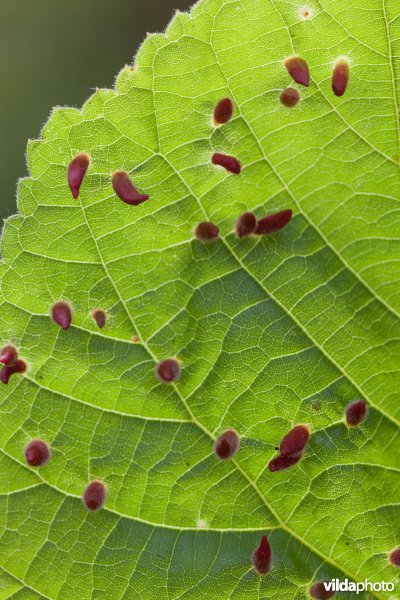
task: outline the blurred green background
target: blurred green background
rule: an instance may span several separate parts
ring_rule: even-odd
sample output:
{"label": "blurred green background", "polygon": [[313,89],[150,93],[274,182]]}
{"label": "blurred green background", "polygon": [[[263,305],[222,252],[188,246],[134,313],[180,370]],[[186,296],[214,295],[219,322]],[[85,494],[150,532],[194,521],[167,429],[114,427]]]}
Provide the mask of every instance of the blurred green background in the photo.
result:
{"label": "blurred green background", "polygon": [[1,78],[0,115],[0,228],[4,218],[16,212],[16,183],[18,178],[27,174],[25,162],[25,151],[28,138],[37,138],[53,106],[60,105],[81,106],[95,87],[111,87],[118,72],[126,63],[130,64],[147,31],[156,32],[164,30],[172,16],[174,9],[188,9],[194,0],[58,0],[0,0],[0,68]]}

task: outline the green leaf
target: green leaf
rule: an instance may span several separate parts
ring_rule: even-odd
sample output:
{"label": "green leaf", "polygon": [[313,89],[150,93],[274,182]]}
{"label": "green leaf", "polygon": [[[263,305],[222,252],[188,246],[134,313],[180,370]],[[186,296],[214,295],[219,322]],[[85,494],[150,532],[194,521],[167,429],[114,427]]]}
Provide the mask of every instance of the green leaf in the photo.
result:
{"label": "green leaf", "polygon": [[[387,553],[399,544],[400,295],[399,124],[399,6],[386,0],[359,0],[354,4],[312,0],[306,20],[293,0],[202,0],[187,14],[177,13],[165,34],[147,36],[133,67],[122,69],[114,90],[97,90],[82,109],[55,108],[39,139],[28,144],[29,177],[19,183],[19,214],[7,221],[2,240],[0,331],[2,344],[15,343],[30,369],[1,386],[0,551],[0,598],[78,600],[307,598],[312,582],[332,578],[395,582],[399,571],[389,564]],[[266,466],[283,436],[296,423],[309,423],[313,436],[299,465],[271,474]],[[285,229],[273,235],[238,239],[233,232],[237,215],[250,209],[260,216],[291,207],[295,217]],[[150,199],[137,207],[124,204],[111,189],[111,173],[123,169]],[[213,440],[226,428],[235,428],[241,436],[241,448],[234,460],[218,461],[213,454]],[[92,159],[77,201],[72,198],[66,176],[71,159],[84,150]],[[107,505],[98,513],[88,513],[80,500],[86,484],[96,478],[108,484]],[[24,446],[34,437],[49,442],[53,458],[38,470],[24,464]],[[252,568],[251,555],[265,533],[273,550],[273,571],[261,578]],[[331,88],[332,67],[339,55],[349,57],[350,84],[343,98],[334,97]],[[307,60],[312,78],[308,89],[293,84],[282,62],[294,54]],[[182,376],[176,384],[164,385],[153,376],[157,360],[175,356],[182,362]],[[369,416],[360,427],[348,429],[342,419],[345,405],[360,397],[367,399]],[[50,321],[50,306],[60,299],[72,303],[73,326],[65,332]],[[222,238],[207,246],[193,239],[193,227],[206,219],[218,224]],[[210,118],[217,101],[229,95],[235,103],[234,118],[216,129]],[[215,151],[237,156],[244,168],[238,177],[210,164]],[[291,110],[279,104],[279,95],[289,84],[301,93],[301,103]],[[108,312],[107,326],[99,330],[90,313],[99,306]],[[374,592],[370,598],[396,598],[388,592]]]}

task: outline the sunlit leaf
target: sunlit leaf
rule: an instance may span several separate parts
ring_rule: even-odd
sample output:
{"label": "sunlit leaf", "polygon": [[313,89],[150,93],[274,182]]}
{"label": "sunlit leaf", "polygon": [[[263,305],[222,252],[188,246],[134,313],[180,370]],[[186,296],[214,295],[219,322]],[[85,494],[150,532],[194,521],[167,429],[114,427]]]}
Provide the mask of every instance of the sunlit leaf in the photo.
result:
{"label": "sunlit leaf", "polygon": [[[303,599],[314,582],[332,578],[394,582],[399,570],[388,561],[388,553],[399,545],[400,294],[399,65],[399,4],[383,0],[315,1],[304,7],[291,0],[202,0],[187,14],[177,13],[165,34],[148,36],[132,66],[121,70],[114,90],[97,90],[82,109],[55,108],[39,139],[28,145],[29,176],[18,184],[18,214],[7,222],[2,238],[0,343],[15,345],[29,368],[0,387],[0,598],[68,600],[163,599]],[[312,435],[300,461],[286,470],[270,472],[267,466],[284,436],[295,424],[308,424]],[[294,218],[278,233],[238,238],[234,229],[239,214],[253,210],[258,218],[290,208]],[[214,441],[228,428],[240,433],[240,448],[234,458],[219,460],[214,453]],[[80,185],[78,200],[73,198],[66,177],[71,160],[84,151],[91,159]],[[107,485],[106,505],[97,512],[87,512],[81,500],[87,485],[97,479]],[[113,189],[112,173],[125,171],[142,200],[136,206],[123,203]],[[33,438],[50,444],[51,460],[39,469],[25,464],[24,449]],[[251,556],[265,534],[272,549],[272,570],[263,577],[254,572]],[[343,96],[334,96],[331,79],[335,62],[342,56],[349,65],[349,84]],[[310,86],[294,83],[283,61],[295,55],[308,62]],[[369,414],[362,424],[350,429],[343,418],[346,405],[363,397]],[[166,384],[156,377],[156,364],[171,357],[179,361],[181,376]],[[60,300],[72,306],[72,325],[64,330],[50,319],[52,305]],[[212,116],[218,101],[230,97],[235,107],[231,120],[216,127]],[[219,228],[219,238],[206,244],[195,239],[193,231],[200,222],[211,222]],[[211,164],[214,152],[232,156],[241,163],[240,175]],[[297,90],[301,101],[290,109],[280,102],[281,92],[289,86]],[[371,597],[388,598],[390,593],[378,592]]]}

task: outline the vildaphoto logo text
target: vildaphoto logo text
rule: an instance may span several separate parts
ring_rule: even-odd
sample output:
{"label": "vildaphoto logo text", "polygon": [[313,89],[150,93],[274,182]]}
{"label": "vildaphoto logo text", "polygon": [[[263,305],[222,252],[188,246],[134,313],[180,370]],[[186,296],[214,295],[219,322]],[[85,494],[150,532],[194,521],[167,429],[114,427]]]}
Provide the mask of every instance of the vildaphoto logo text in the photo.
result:
{"label": "vildaphoto logo text", "polygon": [[375,592],[386,591],[390,592],[394,591],[394,583],[390,582],[371,582],[367,580],[363,582],[357,582],[351,581],[346,578],[345,580],[334,579],[324,582],[324,586],[327,592],[356,592],[356,594],[367,591]]}

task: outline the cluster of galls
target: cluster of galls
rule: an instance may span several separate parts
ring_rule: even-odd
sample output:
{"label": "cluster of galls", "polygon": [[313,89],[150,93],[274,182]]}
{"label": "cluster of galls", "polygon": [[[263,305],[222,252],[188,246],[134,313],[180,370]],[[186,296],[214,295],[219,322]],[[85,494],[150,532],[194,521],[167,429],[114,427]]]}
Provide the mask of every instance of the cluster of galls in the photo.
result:
{"label": "cluster of galls", "polygon": [[[300,424],[293,427],[282,439],[277,449],[280,453],[267,464],[270,472],[281,471],[293,466],[301,460],[310,437],[310,428],[306,425]],[[219,436],[214,445],[214,450],[217,457],[222,460],[232,459],[237,453],[240,446],[240,439],[238,433],[234,430],[230,429],[225,431]],[[272,553],[270,544],[265,534],[261,539],[260,546],[252,553],[252,561],[255,571],[260,575],[265,575],[272,569]],[[361,424],[367,416],[367,406],[365,400],[356,400],[348,405],[345,410],[345,420],[348,426],[355,427]],[[324,580],[313,584],[310,589],[310,596],[316,600],[321,600],[333,597],[336,592],[326,589]],[[400,548],[392,551],[389,556],[390,562],[396,566],[400,566]]]}
{"label": "cluster of galls", "polygon": [[[236,234],[241,238],[247,237],[251,235],[262,235],[274,233],[282,229],[288,224],[292,217],[292,209],[286,209],[257,220],[255,214],[251,212],[246,212],[239,216],[236,225]],[[204,243],[209,243],[219,238],[219,228],[214,224],[210,222],[202,222],[195,228],[195,235],[198,240]]]}
{"label": "cluster of galls", "polygon": [[[290,208],[257,220],[253,213],[248,212],[240,216],[237,223],[236,232],[239,237],[245,237],[252,234],[259,235],[267,234],[276,232],[283,228],[291,219],[292,213]],[[117,171],[112,174],[111,179],[114,191],[119,198],[127,204],[136,206],[148,200],[149,196],[138,191],[127,173],[123,171]],[[74,199],[78,199],[81,186],[90,164],[90,159],[87,153],[82,152],[73,159],[68,168],[68,183]],[[227,97],[219,101],[215,107],[213,115],[214,126],[219,126],[227,123],[232,118],[234,107],[232,100]],[[223,168],[230,173],[238,175],[241,171],[241,164],[237,158],[216,151],[211,157],[212,164]],[[217,239],[220,233],[218,226],[210,222],[201,222],[195,229],[195,236],[199,241],[207,243]],[[100,327],[104,325],[106,320],[102,319],[103,325],[96,319]],[[60,311],[66,312],[64,307],[60,306]],[[67,324],[69,319],[62,317]]]}
{"label": "cluster of galls", "polygon": [[[349,66],[348,61],[344,58],[339,58],[336,62],[334,66],[331,83],[332,91],[336,96],[341,97],[345,92],[348,84],[349,76]],[[289,74],[297,84],[307,87],[309,86],[309,70],[307,62],[300,57],[294,56],[285,60],[284,64]],[[291,108],[297,105],[300,100],[300,96],[297,90],[289,87],[281,92],[280,99],[281,103],[286,107]]]}
{"label": "cluster of galls", "polygon": [[[269,462],[268,467],[271,472],[287,469],[301,460],[310,437],[310,429],[305,425],[296,425],[281,441],[278,448],[279,454]],[[286,209],[259,219],[250,211],[239,216],[236,225],[236,234],[241,238],[253,235],[271,234],[280,230],[288,224],[292,217],[292,210]],[[127,204],[136,206],[148,200],[149,196],[138,191],[125,171],[115,171],[111,178],[114,191],[119,198]],[[73,198],[78,199],[81,186],[90,164],[90,159],[87,153],[81,152],[71,162],[68,169],[68,182]],[[26,371],[26,363],[18,357],[17,350],[12,346],[7,346],[2,350],[0,361],[4,366],[0,372],[0,380],[6,384],[14,373],[22,373]],[[214,445],[214,452],[219,459],[226,460],[233,458],[239,450],[240,440],[238,433],[232,429],[228,429],[219,436]],[[83,503],[88,510],[95,511],[103,507],[106,500],[106,486],[102,481],[96,480],[89,483],[82,496]],[[266,574],[272,569],[272,552],[267,536],[262,536],[259,547],[255,549],[252,555],[252,561],[255,571],[262,576]],[[30,466],[41,467],[48,463],[51,456],[49,447],[43,440],[32,440],[25,449],[25,460]],[[308,87],[309,83],[309,70],[306,61],[298,56],[285,59],[284,64],[289,74],[297,84]],[[336,96],[342,96],[347,88],[349,76],[349,67],[346,59],[339,59],[335,64],[332,79],[332,90]],[[157,363],[155,374],[162,383],[173,383],[179,378],[181,370],[179,362],[174,357]],[[68,330],[72,322],[72,311],[68,302],[60,301],[54,304],[51,311],[52,320],[64,330]],[[348,405],[345,411],[345,418],[348,425],[354,427],[360,424],[367,416],[367,407],[364,400],[358,400]],[[225,124],[232,118],[234,107],[231,98],[225,98],[217,103],[213,115],[213,122],[216,127]],[[237,158],[216,151],[211,158],[212,164],[223,168],[233,174],[241,174],[241,164]],[[219,226],[209,222],[202,222],[195,228],[195,236],[199,241],[207,243],[219,238]],[[292,88],[287,88],[280,94],[280,102],[287,107],[294,107],[300,102],[299,92]],[[310,589],[310,596],[317,600],[332,597],[336,592],[327,591],[322,580],[313,584]],[[91,314],[100,329],[106,325],[107,316],[104,310],[97,309]],[[389,559],[394,566],[400,567],[400,547],[390,552]]]}
{"label": "cluster of galls", "polygon": [[[69,329],[72,323],[73,314],[72,313],[72,309],[69,303],[64,301],[58,301],[52,306],[51,311],[51,315],[53,322],[61,327],[65,331]],[[99,308],[100,309],[95,309],[92,313],[93,320],[94,320],[99,328],[104,328],[106,324],[107,320],[107,315],[104,310]]]}
{"label": "cluster of galls", "polygon": [[278,471],[286,469],[296,464],[302,458],[304,450],[308,442],[310,435],[310,429],[305,425],[297,425],[281,440],[279,447],[279,455],[271,460],[268,465],[270,472]]}
{"label": "cluster of galls", "polygon": [[0,371],[0,380],[2,383],[7,385],[12,375],[17,374],[25,373],[27,369],[27,365],[25,361],[19,358],[17,349],[13,345],[8,345],[2,349],[0,358],[0,362],[3,366]]}
{"label": "cluster of galls", "polygon": [[[45,466],[49,461],[51,457],[51,452],[47,443],[39,439],[34,439],[25,447],[25,460],[28,465],[37,468]],[[96,511],[104,506],[106,499],[106,486],[102,481],[94,480],[88,484],[83,493],[82,500],[85,507],[90,511]]]}
{"label": "cluster of galls", "polygon": [[[159,362],[156,367],[155,372],[158,379],[164,383],[173,383],[179,378],[181,370],[179,361],[174,358],[169,358]],[[52,306],[51,315],[53,322],[59,326],[64,330],[68,330],[72,323],[73,314],[70,304],[64,301],[59,301]],[[107,315],[103,309],[96,309],[92,314],[93,318],[99,327],[103,328],[106,324]],[[132,336],[131,341],[135,343],[139,342],[139,338],[136,336]]]}
{"label": "cluster of galls", "polygon": [[[254,551],[252,555],[252,561],[255,571],[260,575],[266,575],[272,569],[273,563],[273,557],[270,543],[267,536],[263,535],[261,539],[260,544]],[[335,591],[326,586],[327,581],[321,580],[312,584],[309,590],[310,597],[316,600],[328,600],[336,595]],[[400,547],[391,551],[388,556],[390,563],[396,567],[400,567]]]}
{"label": "cluster of galls", "polygon": [[[270,472],[280,471],[289,468],[301,460],[310,437],[310,430],[307,425],[301,424],[292,428],[283,438],[278,447],[279,455],[271,460],[268,465]],[[214,449],[215,455],[222,460],[232,459],[240,449],[240,438],[237,432],[230,428],[221,434],[215,442]],[[82,502],[89,511],[96,511],[102,508],[106,502],[107,490],[105,483],[99,480],[89,482],[83,493]],[[25,459],[27,464],[33,467],[43,467],[48,463],[51,457],[51,452],[47,443],[40,439],[34,439],[25,447]],[[10,374],[26,371],[26,363],[18,358],[18,353],[15,347],[8,345],[1,352],[0,361],[5,365],[0,375],[2,381],[7,384]],[[252,563],[255,570],[259,575],[265,575],[272,569],[272,554],[270,545],[266,536],[262,536],[259,547],[252,553]],[[182,371],[178,359],[170,358],[159,362],[156,367],[155,374],[162,383],[171,384],[178,380]],[[365,400],[358,400],[349,404],[345,410],[345,418],[348,425],[354,427],[360,424],[367,416],[367,406]],[[63,301],[53,305],[52,314],[53,319],[62,329],[67,329],[71,326],[72,314],[69,305]],[[310,589],[311,596],[317,600],[332,597],[335,593],[326,590],[323,582],[316,582]],[[396,566],[400,566],[400,548],[392,551],[389,556],[390,562]],[[99,326],[103,326],[103,317]]]}
{"label": "cluster of galls", "polygon": [[[303,456],[306,447],[310,437],[310,428],[304,424],[300,424],[293,427],[283,438],[277,448],[279,454],[270,461],[268,465],[270,472],[285,470],[299,462]],[[216,441],[214,446],[214,450],[218,458],[225,460],[234,457],[239,450],[240,440],[238,433],[232,429],[228,429],[221,434]],[[355,427],[361,424],[365,419],[367,415],[367,406],[365,400],[361,399],[353,402],[348,405],[345,410],[345,420],[348,426]]]}
{"label": "cluster of galls", "polygon": [[[254,215],[246,213],[240,217],[236,231],[241,238],[253,234],[262,234],[276,232],[287,224],[292,215],[291,210],[285,210],[257,221]],[[115,171],[110,178],[115,194],[126,204],[136,206],[148,200],[149,195],[139,192],[125,171]],[[80,152],[71,162],[68,169],[68,183],[74,199],[78,199],[81,186],[90,164],[90,156],[85,152]],[[309,71],[307,63],[304,59],[295,56],[285,59],[284,64],[289,74],[297,84],[309,87]],[[336,96],[342,96],[346,90],[349,76],[349,66],[347,61],[342,58],[336,62],[332,77],[332,89]],[[234,109],[233,101],[229,97],[221,99],[214,108],[213,117],[213,126],[219,126],[228,123],[232,117]],[[241,171],[241,164],[237,158],[220,152],[214,152],[211,157],[211,163],[216,166],[220,166],[230,173],[238,175]],[[195,235],[201,242],[209,242],[219,237],[219,228],[214,223],[204,222],[196,226]],[[280,102],[287,107],[294,107],[300,102],[300,96],[298,91],[292,88],[287,88],[280,94]]]}

